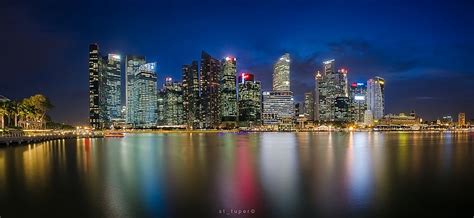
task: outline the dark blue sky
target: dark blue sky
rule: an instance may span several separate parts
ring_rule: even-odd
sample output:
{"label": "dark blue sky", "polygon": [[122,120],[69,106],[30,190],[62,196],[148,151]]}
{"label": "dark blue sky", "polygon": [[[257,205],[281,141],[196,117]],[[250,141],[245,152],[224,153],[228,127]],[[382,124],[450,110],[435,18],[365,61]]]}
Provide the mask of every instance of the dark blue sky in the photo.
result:
{"label": "dark blue sky", "polygon": [[335,58],[338,66],[348,68],[350,81],[364,81],[373,76],[383,76],[386,80],[386,112],[393,113],[415,110],[425,118],[432,119],[445,115],[455,115],[464,110],[469,118],[474,117],[474,72],[471,66],[474,62],[474,1],[353,1],[346,3],[342,1],[115,1],[47,1],[6,1],[0,9],[0,21],[2,29],[0,37],[4,52],[0,59],[1,67],[0,94],[15,99],[42,92],[50,97],[56,107],[51,113],[53,119],[74,124],[87,123],[88,111],[88,72],[87,67],[88,43],[98,42],[103,53],[138,54],[146,55],[148,61],[157,61],[160,83],[166,75],[181,80],[181,65],[200,59],[200,51],[204,50],[219,58],[229,55],[237,57],[238,71],[251,71],[263,82],[263,89],[270,89],[273,62],[285,52],[289,52],[293,60],[291,68],[292,88],[298,101],[304,92],[314,88],[313,73],[320,68],[323,60]]}

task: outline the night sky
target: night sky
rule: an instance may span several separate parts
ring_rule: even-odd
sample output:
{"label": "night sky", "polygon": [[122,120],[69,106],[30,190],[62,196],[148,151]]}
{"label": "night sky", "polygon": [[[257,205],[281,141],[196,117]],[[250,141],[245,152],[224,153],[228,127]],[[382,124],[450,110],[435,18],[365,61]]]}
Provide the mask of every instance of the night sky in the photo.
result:
{"label": "night sky", "polygon": [[74,124],[86,124],[88,119],[88,43],[98,42],[102,53],[137,54],[145,55],[148,61],[156,61],[158,65],[159,88],[165,75],[181,81],[181,66],[195,60],[199,60],[201,49],[220,59],[227,55],[236,56],[238,72],[249,71],[255,74],[257,79],[262,81],[264,91],[271,88],[272,64],[285,52],[289,52],[293,60],[291,67],[291,85],[297,100],[301,100],[304,92],[314,89],[314,72],[322,67],[321,61],[334,58],[338,66],[349,69],[349,81],[365,81],[370,77],[378,75],[386,79],[386,113],[408,112],[413,109],[424,118],[433,119],[445,115],[457,116],[457,112],[467,112],[467,118],[474,118],[474,54],[474,1],[363,1],[347,3],[340,1],[223,1],[88,1],[8,1],[0,6],[1,42],[4,51],[0,61],[1,65],[0,94],[16,100],[39,92],[49,96],[55,107],[50,113],[54,120]]}

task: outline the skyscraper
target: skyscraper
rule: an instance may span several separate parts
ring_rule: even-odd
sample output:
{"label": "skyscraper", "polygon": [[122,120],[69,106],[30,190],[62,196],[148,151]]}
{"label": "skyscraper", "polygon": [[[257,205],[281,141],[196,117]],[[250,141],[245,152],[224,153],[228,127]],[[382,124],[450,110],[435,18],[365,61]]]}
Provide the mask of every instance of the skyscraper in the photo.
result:
{"label": "skyscraper", "polygon": [[126,122],[130,124],[133,123],[133,118],[135,117],[133,108],[137,103],[133,98],[132,96],[134,96],[133,90],[133,85],[135,78],[135,77],[137,73],[138,75],[140,66],[146,63],[145,58],[144,56],[131,55],[127,55],[126,57],[125,66],[125,86],[126,90],[125,97],[126,109],[127,107],[126,114]]}
{"label": "skyscraper", "polygon": [[107,116],[108,116],[107,120],[112,121],[121,118],[121,106],[122,108],[121,101],[121,59],[120,55],[116,54],[109,54],[107,58],[106,72],[107,94],[106,100]]}
{"label": "skyscraper", "polygon": [[157,120],[157,84],[156,67],[156,63],[148,63],[140,66],[138,70],[138,74],[135,75],[132,90],[133,95],[132,97],[133,101],[132,110],[133,115],[132,120],[134,127],[143,128],[147,128],[156,126]]}
{"label": "skyscraper", "polygon": [[323,75],[319,74],[316,76],[318,92],[318,97],[319,103],[318,107],[319,113],[319,120],[324,121],[335,121],[335,106],[337,97],[348,97],[347,76],[347,70],[343,69],[336,71],[335,60],[323,61]]}
{"label": "skyscraper", "polygon": [[262,108],[261,103],[261,85],[259,81],[255,81],[254,75],[249,73],[241,73],[238,79],[238,93],[239,125],[243,127],[253,127],[261,125],[261,113]]}
{"label": "skyscraper", "polygon": [[294,103],[293,94],[290,90],[290,57],[288,53],[281,56],[274,66],[273,79],[273,90],[270,92],[263,92],[263,115],[262,113],[263,124],[272,128],[276,127],[281,130],[288,130],[293,128],[294,110]]}
{"label": "skyscraper", "polygon": [[273,79],[273,91],[290,91],[290,54],[286,53],[282,56],[281,56],[274,66]]}
{"label": "skyscraper", "polygon": [[220,126],[227,128],[233,128],[237,127],[238,114],[237,103],[236,75],[236,58],[232,57],[225,57],[221,62],[221,70],[220,79],[219,94]]}
{"label": "skyscraper", "polygon": [[166,114],[165,109],[165,96],[166,94],[164,89],[159,89],[157,95],[157,124],[158,126],[162,126],[166,125],[166,121],[165,118]]}
{"label": "skyscraper", "polygon": [[313,92],[306,92],[308,93],[304,93],[304,103],[303,107],[304,111],[304,114],[307,119],[308,120],[313,121],[314,119],[314,99]]}
{"label": "skyscraper", "polygon": [[367,88],[365,83],[359,83],[353,82],[350,87],[349,92],[350,104],[351,120],[354,122],[363,123],[364,121],[364,114],[367,109],[366,94],[367,96]]}
{"label": "skyscraper", "polygon": [[314,95],[314,114],[313,119],[314,121],[318,121],[320,116],[319,111],[320,105],[320,101],[319,96],[320,98],[319,89],[319,82],[322,78],[320,71],[317,71],[315,74],[314,80],[315,84]]}
{"label": "skyscraper", "polygon": [[275,129],[277,128],[281,130],[289,130],[292,128],[293,120],[295,114],[294,105],[294,100],[291,91],[272,91],[268,92],[263,92],[263,124],[270,127]]}
{"label": "skyscraper", "polygon": [[334,116],[334,121],[341,122],[349,122],[351,118],[351,114],[349,110],[349,98],[344,96],[338,96],[340,97],[336,97],[334,111],[335,109]]}
{"label": "skyscraper", "polygon": [[165,79],[164,92],[165,92],[164,99],[164,115],[165,125],[169,125],[173,126],[178,125],[185,125],[184,119],[183,106],[183,95],[182,84],[178,82],[172,82],[172,78],[168,77]]}
{"label": "skyscraper", "polygon": [[367,83],[367,103],[368,109],[372,112],[373,116],[373,118],[377,120],[382,118],[384,115],[384,79],[380,77],[375,77],[373,78],[368,80]]}
{"label": "skyscraper", "polygon": [[465,117],[465,113],[459,113],[458,116],[458,126],[462,127],[466,125]]}
{"label": "skyscraper", "polygon": [[219,111],[219,87],[220,61],[212,57],[208,54],[202,50],[201,58],[200,81],[201,96],[200,100],[201,128],[218,128],[220,120]]}
{"label": "skyscraper", "polygon": [[102,103],[101,94],[101,89],[103,89],[103,75],[102,77],[103,60],[99,52],[99,48],[98,44],[90,44],[89,47],[89,122],[91,127],[96,129],[103,128],[104,122],[102,118],[103,117],[101,107]]}
{"label": "skyscraper", "polygon": [[183,65],[182,71],[183,75],[182,81],[183,91],[183,108],[184,118],[186,121],[187,127],[194,129],[199,128],[199,83],[198,64],[195,60],[189,65]]}

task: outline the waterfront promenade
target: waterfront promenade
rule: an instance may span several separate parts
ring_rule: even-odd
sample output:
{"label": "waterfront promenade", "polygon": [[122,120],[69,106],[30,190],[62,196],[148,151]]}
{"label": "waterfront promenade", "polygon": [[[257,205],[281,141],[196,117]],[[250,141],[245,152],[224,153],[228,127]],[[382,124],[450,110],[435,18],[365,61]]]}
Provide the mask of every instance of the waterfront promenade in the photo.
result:
{"label": "waterfront promenade", "polygon": [[53,134],[49,135],[45,135],[25,136],[27,135],[19,136],[0,136],[0,146],[7,146],[24,144],[29,143],[43,142],[44,141],[62,139],[75,138],[79,137],[75,134]]}

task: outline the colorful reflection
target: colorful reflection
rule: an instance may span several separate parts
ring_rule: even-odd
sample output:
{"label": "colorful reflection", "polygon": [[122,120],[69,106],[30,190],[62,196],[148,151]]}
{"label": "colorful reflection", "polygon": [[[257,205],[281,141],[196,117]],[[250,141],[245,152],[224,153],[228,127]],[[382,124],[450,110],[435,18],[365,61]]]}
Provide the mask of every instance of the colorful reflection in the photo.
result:
{"label": "colorful reflection", "polygon": [[[474,161],[473,136],[469,133],[422,133],[335,132],[331,133],[218,133],[128,134],[123,138],[60,140],[0,149],[0,195],[1,215],[7,217],[46,216],[97,217],[296,217],[401,216],[408,213],[416,215],[439,213],[446,214],[454,208],[462,213],[474,207],[474,203],[467,197],[474,193],[472,186]],[[251,214],[244,215],[232,214],[230,210],[254,210]],[[432,210],[433,204],[444,204]]]}

